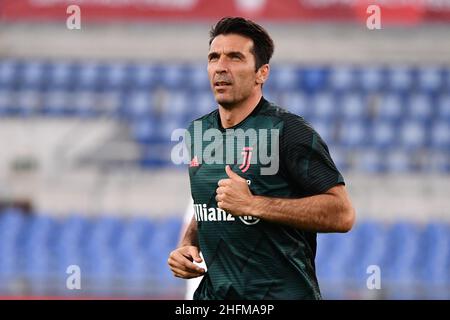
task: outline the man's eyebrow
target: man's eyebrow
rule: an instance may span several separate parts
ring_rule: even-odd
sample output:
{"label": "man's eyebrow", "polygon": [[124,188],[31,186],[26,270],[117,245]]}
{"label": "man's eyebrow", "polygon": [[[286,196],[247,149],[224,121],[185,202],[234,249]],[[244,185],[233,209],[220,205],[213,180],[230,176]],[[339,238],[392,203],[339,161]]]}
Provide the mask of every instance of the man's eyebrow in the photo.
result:
{"label": "man's eyebrow", "polygon": [[212,52],[208,54],[208,59],[219,57],[219,53],[217,52]]}
{"label": "man's eyebrow", "polygon": [[[235,57],[237,56],[241,58],[244,58],[245,56],[242,52],[238,51],[229,51],[231,52],[226,52],[225,55],[231,57]],[[210,52],[208,55],[208,59],[220,57],[220,53],[216,52]]]}
{"label": "man's eyebrow", "polygon": [[231,57],[237,56],[242,58],[246,56],[241,52],[239,51],[231,51],[225,54],[228,56],[232,56]]}

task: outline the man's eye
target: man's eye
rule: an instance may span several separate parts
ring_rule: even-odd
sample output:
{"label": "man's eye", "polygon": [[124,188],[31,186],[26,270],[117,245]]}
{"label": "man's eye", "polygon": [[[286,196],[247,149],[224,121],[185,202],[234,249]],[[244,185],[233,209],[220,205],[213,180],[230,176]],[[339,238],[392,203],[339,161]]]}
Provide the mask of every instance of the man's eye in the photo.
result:
{"label": "man's eye", "polygon": [[239,56],[233,56],[232,59],[235,60],[241,60],[241,57]]}
{"label": "man's eye", "polygon": [[216,61],[218,58],[214,56],[210,57],[209,56],[209,61]]}

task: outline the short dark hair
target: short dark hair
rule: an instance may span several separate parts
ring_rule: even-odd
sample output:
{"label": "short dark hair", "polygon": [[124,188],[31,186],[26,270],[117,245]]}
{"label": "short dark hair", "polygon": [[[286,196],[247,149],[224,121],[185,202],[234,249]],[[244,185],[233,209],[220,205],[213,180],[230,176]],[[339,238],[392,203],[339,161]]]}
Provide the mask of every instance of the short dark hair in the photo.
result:
{"label": "short dark hair", "polygon": [[272,39],[264,28],[251,20],[240,17],[223,17],[216,25],[211,28],[210,33],[209,46],[214,39],[214,38],[222,34],[236,34],[252,39],[253,43],[252,53],[255,58],[255,66],[257,71],[262,65],[269,63],[274,51],[274,44]]}

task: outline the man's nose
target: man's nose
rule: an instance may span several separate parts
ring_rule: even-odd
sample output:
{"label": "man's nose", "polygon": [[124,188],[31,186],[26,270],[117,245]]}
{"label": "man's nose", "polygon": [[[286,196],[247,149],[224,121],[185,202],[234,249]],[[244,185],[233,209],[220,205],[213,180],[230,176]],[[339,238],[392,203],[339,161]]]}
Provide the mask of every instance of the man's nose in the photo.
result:
{"label": "man's nose", "polygon": [[222,57],[220,57],[217,62],[216,67],[215,73],[222,73],[227,72],[228,68],[225,59]]}

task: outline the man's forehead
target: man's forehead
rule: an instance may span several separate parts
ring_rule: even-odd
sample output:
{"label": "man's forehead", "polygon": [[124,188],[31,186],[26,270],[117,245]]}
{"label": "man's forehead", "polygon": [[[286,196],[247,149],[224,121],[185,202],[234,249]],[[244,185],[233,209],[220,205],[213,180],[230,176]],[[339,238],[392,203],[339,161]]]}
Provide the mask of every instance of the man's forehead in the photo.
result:
{"label": "man's forehead", "polygon": [[212,42],[210,47],[209,52],[225,52],[223,53],[232,52],[250,52],[253,45],[253,41],[249,38],[240,35],[234,34],[228,34],[226,35],[220,35],[214,38]]}

